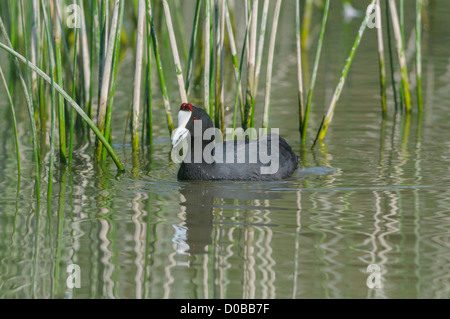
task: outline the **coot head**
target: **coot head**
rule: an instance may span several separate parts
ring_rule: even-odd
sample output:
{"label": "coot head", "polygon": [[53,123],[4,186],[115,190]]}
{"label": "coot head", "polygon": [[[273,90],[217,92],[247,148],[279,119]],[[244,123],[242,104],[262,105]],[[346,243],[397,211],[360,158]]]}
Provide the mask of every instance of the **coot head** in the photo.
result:
{"label": "coot head", "polygon": [[[189,136],[194,139],[195,134],[201,134],[208,128],[213,128],[213,123],[211,119],[207,113],[202,109],[194,106],[190,103],[183,103],[180,108],[178,115],[178,127],[174,131],[172,138],[172,143],[175,148],[184,139]],[[201,121],[202,126],[202,132],[194,132],[194,122]]]}

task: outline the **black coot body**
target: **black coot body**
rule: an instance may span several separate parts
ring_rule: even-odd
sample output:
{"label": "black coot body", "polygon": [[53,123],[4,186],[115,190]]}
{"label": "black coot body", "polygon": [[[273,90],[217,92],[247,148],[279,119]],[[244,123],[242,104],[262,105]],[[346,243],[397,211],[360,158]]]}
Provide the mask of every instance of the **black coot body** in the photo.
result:
{"label": "black coot body", "polygon": [[[206,129],[214,127],[211,119],[204,110],[190,104],[184,103],[181,107],[179,117],[179,126],[175,132],[173,138],[173,144],[176,146],[181,139],[188,138],[188,151],[185,158],[182,162],[177,176],[179,180],[246,180],[259,181],[278,180],[289,178],[298,167],[298,158],[286,141],[277,134],[268,134],[261,137],[257,140],[240,140],[228,141],[221,143],[215,143],[211,154],[214,154],[214,161],[211,163],[206,162],[201,156],[201,162],[194,163],[194,150],[198,152],[200,150],[194,148],[194,140],[198,134],[203,134]],[[266,159],[264,164],[258,156],[256,161],[250,159],[249,151],[253,152],[258,151],[263,141],[267,147],[261,151],[271,157],[271,145],[276,139],[278,142],[278,164],[277,169],[265,174],[261,172],[261,168],[270,166]],[[215,140],[213,135],[211,139],[205,140],[202,139],[202,151]],[[227,149],[233,151],[235,161],[231,162],[226,160]],[[194,125],[196,121],[201,121],[201,133],[194,130]],[[238,154],[245,154],[245,160],[242,164],[242,158],[238,163]],[[185,133],[181,138],[181,133]]]}

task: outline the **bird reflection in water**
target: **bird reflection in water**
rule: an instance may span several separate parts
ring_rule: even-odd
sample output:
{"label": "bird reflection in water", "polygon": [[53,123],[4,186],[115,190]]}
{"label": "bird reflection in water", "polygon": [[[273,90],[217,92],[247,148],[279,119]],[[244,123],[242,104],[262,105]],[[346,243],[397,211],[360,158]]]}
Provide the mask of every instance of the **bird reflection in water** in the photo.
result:
{"label": "bird reflection in water", "polygon": [[182,185],[180,192],[181,217],[184,221],[177,225],[173,225],[175,232],[172,241],[175,246],[176,253],[180,255],[186,255],[203,254],[207,252],[207,246],[212,243],[213,217],[213,206],[214,198],[212,185],[208,182],[194,182]]}
{"label": "bird reflection in water", "polygon": [[[223,181],[219,183],[208,181],[195,181],[181,184],[180,191],[180,210],[179,217],[182,222],[172,225],[175,231],[172,241],[177,255],[184,255],[189,256],[193,255],[204,254],[208,252],[207,247],[212,244],[213,232],[213,225],[225,223],[228,227],[261,226],[271,227],[277,225],[269,224],[250,223],[235,220],[227,222],[214,220],[214,210],[224,206],[217,203],[217,200],[225,200],[229,199],[238,201],[234,209],[248,209],[249,202],[254,203],[255,200],[263,201],[277,199],[280,197],[277,193],[269,192],[270,188],[280,186],[284,182],[265,182],[248,184],[243,182]],[[269,209],[277,209],[274,206]]]}

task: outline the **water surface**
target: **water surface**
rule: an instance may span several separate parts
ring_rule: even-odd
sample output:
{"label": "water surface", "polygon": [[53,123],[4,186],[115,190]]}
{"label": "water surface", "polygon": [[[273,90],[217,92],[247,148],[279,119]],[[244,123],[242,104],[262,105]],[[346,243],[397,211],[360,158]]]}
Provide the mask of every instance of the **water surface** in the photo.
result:
{"label": "water surface", "polygon": [[[450,144],[448,140],[450,116],[449,6],[446,1],[435,1],[431,11],[432,29],[424,37],[424,113],[421,117],[415,112],[409,117],[393,112],[392,91],[389,90],[390,114],[383,120],[380,111],[376,30],[367,30],[357,54],[324,144],[310,150],[312,141],[308,140],[305,148],[299,143],[297,109],[293,4],[286,0],[283,5],[272,95],[270,126],[278,128],[300,157],[300,168],[288,180],[271,182],[179,182],[176,178],[178,166],[170,161],[170,142],[161,108],[155,110],[155,139],[153,147],[145,146],[134,161],[128,139],[122,144],[131,93],[133,54],[129,49],[120,68],[121,77],[115,102],[114,146],[128,170],[124,175],[117,175],[113,163],[109,164],[109,174],[93,168],[93,144],[83,143],[77,147],[74,166],[56,170],[51,201],[47,202],[48,155],[42,166],[40,202],[36,193],[31,143],[25,108],[19,112],[22,165],[23,175],[18,183],[14,143],[5,92],[1,90],[0,107],[4,115],[0,122],[0,298],[449,298],[450,292]],[[339,0],[333,2],[311,115],[310,136],[314,136],[325,107],[330,99],[359,24],[359,19],[343,26]],[[366,286],[369,264],[380,265],[382,288],[371,289]],[[81,288],[69,289],[66,284],[69,264],[80,265]],[[408,8],[405,17],[409,31],[413,29],[414,9]],[[226,99],[230,106],[234,100],[234,90],[231,84]],[[158,83],[154,83],[155,102],[159,99]],[[170,94],[172,98],[178,97],[174,81]],[[232,113],[230,109],[226,117],[230,124]],[[262,94],[257,101],[260,108],[263,100]],[[315,29],[320,17],[315,14]]]}

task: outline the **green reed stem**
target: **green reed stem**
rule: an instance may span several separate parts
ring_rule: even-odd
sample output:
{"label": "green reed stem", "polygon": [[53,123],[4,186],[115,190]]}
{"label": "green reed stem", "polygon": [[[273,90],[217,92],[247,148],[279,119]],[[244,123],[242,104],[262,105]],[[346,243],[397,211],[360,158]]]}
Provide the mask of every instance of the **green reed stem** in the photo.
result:
{"label": "green reed stem", "polygon": [[[241,119],[243,119],[244,111],[244,102],[241,81],[242,59],[243,55],[241,57],[241,64],[239,65],[235,40],[232,26],[230,16],[228,5],[228,1],[225,0],[226,18],[227,30],[229,40],[232,59],[236,81],[236,97],[233,118],[233,129],[235,129],[237,104],[239,100]],[[247,37],[245,35],[243,47],[245,48],[246,42]],[[248,31],[246,27],[246,35]],[[244,53],[245,49],[242,53]]]}
{"label": "green reed stem", "polygon": [[385,115],[387,114],[386,88],[386,73],[385,68],[384,49],[383,36],[381,20],[380,4],[380,0],[376,0],[376,7],[375,11],[376,17],[376,21],[380,24],[376,26],[377,28],[378,49],[379,59],[380,81],[380,89],[382,109],[382,114]]}
{"label": "green reed stem", "polygon": [[[333,95],[331,102],[327,111],[323,118],[316,137],[312,147],[314,147],[317,141],[323,141],[327,131],[328,127],[331,122],[337,102],[338,101],[344,85],[349,70],[362,37],[366,28],[370,15],[366,13],[366,15],[360,27],[350,53],[347,59],[344,67],[341,74],[340,79],[336,88]],[[374,6],[376,0],[372,0],[370,6]]]}
{"label": "green reed stem", "polygon": [[[105,138],[98,129],[87,114],[83,110],[57,83],[54,83],[54,87],[57,92],[62,95],[66,100],[77,112],[94,132],[107,149],[109,153],[114,161],[119,171],[124,171],[125,169],[117,155],[114,151],[111,145],[107,142]],[[35,72],[47,82],[51,84],[52,80],[47,74],[32,63],[28,62],[27,67]],[[21,55],[17,52],[6,45],[0,42],[0,48],[6,51],[15,57],[23,63],[27,63],[26,58]]]}
{"label": "green reed stem", "polygon": [[267,18],[269,5],[269,1],[265,0],[263,6],[260,29],[259,31],[258,48],[255,63],[255,74],[253,83],[252,94],[253,99],[252,101],[251,118],[250,127],[254,127],[255,106],[256,102],[256,98],[258,90],[258,85],[260,73],[262,58],[264,46],[264,42],[266,30]]}
{"label": "green reed stem", "polygon": [[179,56],[175,34],[171,17],[170,10],[167,0],[163,0],[164,16],[165,14],[166,23],[168,30],[172,53],[176,70],[176,73],[178,82],[178,86],[180,94],[180,98],[182,103],[187,103],[187,98],[184,80],[182,70],[181,64]]}
{"label": "green reed stem", "polygon": [[[90,77],[89,82],[90,80],[89,94],[88,98],[87,111],[91,119],[94,119],[93,90],[94,76],[94,57],[99,57],[100,53],[99,49],[100,45],[99,34],[99,28],[98,22],[99,24],[98,1],[94,0],[91,3],[91,38],[90,61],[89,63],[90,69],[89,73]],[[87,76],[87,74],[84,75]]]}
{"label": "green reed stem", "polygon": [[[23,0],[19,0],[19,10],[21,18],[22,26],[24,49],[25,57],[29,58],[27,57],[29,56],[29,52],[28,47],[29,49],[28,41],[27,30],[25,25],[25,21],[27,21],[26,17],[25,16],[24,9]],[[32,82],[30,73],[28,69],[26,71],[25,69],[25,74],[28,88],[32,88]],[[32,91],[31,92],[31,98],[33,98]]]}
{"label": "green reed stem", "polygon": [[387,3],[386,6],[386,21],[387,37],[389,56],[389,60],[391,75],[391,79],[393,91],[395,110],[396,111],[398,110],[399,106],[398,107],[397,90],[396,83],[394,74],[395,74],[393,59],[392,48],[391,40],[390,13],[389,5]]}
{"label": "green reed stem", "polygon": [[144,31],[145,15],[145,0],[139,0],[138,5],[138,15],[136,47],[135,67],[134,84],[132,111],[132,145],[133,151],[137,150],[139,146],[139,136],[138,129],[140,113],[140,99],[142,76],[143,50]]}
{"label": "green reed stem", "polygon": [[[37,103],[38,101],[39,117],[39,122],[40,126],[39,128],[41,132],[47,132],[47,105],[48,105],[47,101],[46,86],[45,82],[41,78],[37,77],[38,85],[38,93],[39,97]],[[47,51],[48,42],[44,36],[41,38],[42,42],[42,51],[39,60],[39,64],[41,69],[47,69],[48,60],[47,56],[48,49]],[[41,144],[45,145],[44,143]]]}
{"label": "green reed stem", "polygon": [[[42,39],[42,33],[40,13],[40,5],[39,7],[40,0],[32,0],[31,13],[31,37],[30,41],[31,57],[31,62],[37,65],[40,63],[41,68],[45,68],[45,52],[47,51],[45,37]],[[39,128],[41,132],[46,132],[46,106],[47,104],[45,98],[45,87],[41,79],[33,72],[31,72],[31,76],[33,100],[38,106],[34,111],[39,114],[36,118],[36,122],[39,123]]]}
{"label": "green reed stem", "polygon": [[220,52],[221,50],[220,59],[220,91],[219,98],[220,106],[221,128],[222,132],[225,132],[225,87],[224,89],[225,83],[225,79],[224,75],[225,71],[224,69],[225,47],[225,35],[226,13],[226,0],[221,0],[220,17]]}
{"label": "green reed stem", "polygon": [[399,21],[396,7],[395,0],[389,0],[390,11],[391,15],[394,32],[395,40],[396,38],[398,56],[402,79],[403,90],[405,105],[406,112],[411,112],[411,100],[409,87],[408,74],[405,55],[403,43],[402,39],[402,35]]}
{"label": "green reed stem", "polygon": [[[151,69],[151,41],[152,43],[151,34],[151,30],[150,25],[151,24],[147,23],[146,28],[147,46],[146,51],[147,57],[146,80],[146,95],[147,117],[146,121],[147,135],[147,141],[150,146],[154,145],[153,144],[153,126],[152,105],[152,89],[151,85],[152,83],[151,76],[152,78]],[[147,21],[149,21],[148,10],[146,16]]]}
{"label": "green reed stem", "polygon": [[224,53],[225,23],[226,17],[225,2],[227,0],[221,0],[221,6],[220,11],[221,9],[220,22],[220,44],[219,48],[220,54],[220,64],[218,69],[220,76],[219,96],[220,112],[220,119],[221,117],[220,127],[223,133],[225,130],[225,116],[224,93],[225,95],[224,88],[224,59],[225,51]]}
{"label": "green reed stem", "polygon": [[[108,5],[109,0],[101,0],[100,12],[99,17],[99,40],[98,38],[99,52],[99,82],[97,83],[103,83],[103,77],[107,74],[105,74],[104,70],[106,63],[105,59],[106,59],[108,44],[107,40],[108,20],[108,9],[109,3]],[[99,85],[99,90],[98,95],[100,101],[101,88]]]}
{"label": "green reed stem", "polygon": [[[252,14],[251,15],[250,5],[250,0],[244,0],[244,9],[245,21],[246,25],[249,30],[249,31],[246,35],[247,39],[246,38],[246,43],[250,43],[250,30],[251,24],[250,25]],[[249,60],[250,56],[250,50],[248,45],[247,44],[246,55],[247,61]]]}
{"label": "green reed stem", "polygon": [[[401,39],[403,48],[405,48],[405,43],[404,24],[404,0],[400,0],[399,16],[400,28]],[[403,104],[405,100],[405,96],[404,85],[402,81],[400,84],[401,108],[402,111],[404,106]]]}
{"label": "green reed stem", "polygon": [[423,111],[422,86],[422,61],[421,63],[422,57],[421,51],[422,29],[422,12],[421,14],[422,6],[422,0],[417,0],[416,3],[416,73],[417,91],[418,109],[419,113]]}
{"label": "green reed stem", "polygon": [[[216,44],[216,75],[215,108],[215,127],[220,128],[223,132],[224,128],[224,108],[223,75],[224,39],[225,12],[224,5],[224,0],[218,0],[215,7],[216,13],[216,37],[217,35]],[[220,9],[219,6],[219,1],[220,3]]]}
{"label": "green reed stem", "polygon": [[[40,21],[39,17],[40,13],[39,6],[39,0],[32,0],[31,13],[31,37],[30,41],[31,57],[31,62],[37,65],[38,57],[38,43],[42,43],[40,38],[39,35],[40,26],[39,28]],[[34,101],[38,101],[38,83],[37,76],[33,71],[31,75],[32,89]]]}
{"label": "green reed stem", "polygon": [[204,30],[205,33],[204,38],[205,45],[204,50],[204,83],[203,81],[204,88],[203,92],[204,96],[204,108],[208,114],[212,119],[213,115],[213,110],[210,105],[210,86],[211,64],[211,54],[212,56],[211,48],[212,50],[211,41],[211,31],[212,26],[211,21],[211,0],[205,0],[205,16],[204,23],[205,21]]}
{"label": "green reed stem", "polygon": [[314,0],[306,0],[305,8],[304,12],[302,28],[301,35],[301,48],[304,50],[308,49],[307,48],[309,35],[312,17],[313,6],[314,4]]}
{"label": "green reed stem", "polygon": [[163,97],[163,101],[165,109],[167,122],[170,135],[174,129],[170,106],[169,97],[168,98],[167,88],[164,75],[163,70],[158,42],[156,33],[154,25],[154,19],[152,13],[151,4],[150,0],[145,0],[147,1],[147,5],[148,19],[147,23],[149,23],[151,27],[151,32],[152,44],[155,57],[155,61],[158,72],[159,79],[162,93]]}
{"label": "green reed stem", "polygon": [[[35,172],[36,176],[35,183],[36,196],[38,201],[40,200],[40,172],[39,161],[40,157],[38,145],[37,140],[36,121],[34,115],[34,108],[32,100],[31,93],[28,89],[22,72],[17,57],[12,59],[15,66],[18,74],[25,98],[28,110],[28,114],[30,119],[30,123],[33,141],[33,154],[35,166]],[[2,19],[0,15],[0,31],[7,43],[7,45],[0,43],[4,47],[11,50],[12,44],[10,40]],[[23,58],[23,62],[27,64],[27,66],[30,64],[28,58]]]}
{"label": "green reed stem", "polygon": [[[62,33],[60,21],[59,19],[60,15],[59,0],[54,0],[55,18],[53,25],[54,31],[54,44],[55,60],[56,82],[63,88],[63,71],[62,67],[61,44],[61,39]],[[64,100],[61,95],[59,95],[58,104],[59,135],[60,149],[60,163],[67,163],[66,129],[65,122],[65,107]]]}
{"label": "green reed stem", "polygon": [[400,2],[399,17],[400,25],[401,35],[403,47],[405,47],[405,41],[404,24],[404,0],[399,0]]}
{"label": "green reed stem", "polygon": [[7,83],[2,70],[1,65],[0,67],[0,74],[2,78],[2,80],[4,84],[8,99],[11,108],[11,112],[13,120],[14,133],[16,148],[16,156],[18,173],[19,179],[21,175],[21,165],[20,156],[19,141],[18,136],[17,125],[13,101],[9,91]]}
{"label": "green reed stem", "polygon": [[[92,106],[92,90],[91,79],[92,81],[91,72],[91,64],[93,61],[93,57],[90,57],[87,34],[86,19],[83,5],[83,1],[79,0],[77,1],[81,9],[80,16],[81,14],[81,18],[80,25],[81,23],[80,38],[81,50],[83,74],[83,86],[84,106],[88,114],[92,116],[91,112]],[[92,22],[91,27],[91,35],[93,38],[95,27]],[[94,43],[92,37],[91,46]],[[90,14],[93,15],[93,13]]]}
{"label": "green reed stem", "polygon": [[[244,40],[243,48],[241,54],[241,61],[239,65],[239,73],[238,78],[236,84],[237,88],[236,90],[234,107],[233,116],[233,140],[234,138],[234,131],[236,128],[236,123],[237,111],[239,100],[239,88],[241,88],[241,79],[243,63],[244,59],[245,49],[247,41],[247,37],[245,37]],[[243,115],[242,111],[243,111],[242,107],[243,105],[241,101],[241,116]],[[246,33],[249,30],[247,29]]]}
{"label": "green reed stem", "polygon": [[[16,13],[17,5],[16,1],[10,3],[10,0],[3,3],[6,7],[4,11],[8,13],[6,17],[5,17],[9,23],[10,28],[10,32],[8,36],[9,36],[12,47],[18,47],[18,38],[19,30],[18,32],[20,26],[18,22],[18,14]],[[10,67],[9,84],[10,93],[14,96],[15,85],[17,77],[16,73],[14,71],[14,67],[13,63],[10,63]]]}
{"label": "green reed stem", "polygon": [[193,65],[195,46],[197,35],[201,5],[202,0],[197,0],[196,3],[194,18],[193,24],[193,28],[190,41],[189,55],[188,58],[186,76],[186,81],[185,79],[187,95],[189,96],[190,88],[190,84],[192,75]]}
{"label": "green reed stem", "polygon": [[[78,28],[74,27],[74,48],[73,67],[73,71],[72,94],[72,99],[75,100],[76,98],[77,73],[78,65],[77,66],[78,49],[79,35]],[[68,163],[71,164],[73,159],[73,152],[74,130],[74,126],[76,118],[76,112],[72,107],[70,115],[70,121],[69,142],[68,159]],[[32,73],[35,74],[37,73]]]}
{"label": "green reed stem", "polygon": [[[219,109],[220,73],[220,57],[221,53],[220,48],[220,33],[219,10],[219,5],[218,0],[213,0],[214,6],[213,4],[214,12],[214,21],[213,23],[215,38],[213,41],[215,41],[215,45],[211,45],[215,54],[214,59],[215,57],[215,80],[213,80],[212,85],[214,85],[214,124],[216,128],[220,128],[220,114]],[[212,79],[214,76],[212,73]]]}
{"label": "green reed stem", "polygon": [[250,30],[248,51],[247,68],[247,84],[246,101],[245,105],[244,114],[243,128],[246,129],[251,127],[252,110],[254,110],[254,103],[256,98],[253,94],[253,90],[255,79],[256,50],[257,29],[258,11],[258,0],[254,0],[253,3],[249,23],[251,23]]}
{"label": "green reed stem", "polygon": [[[216,8],[215,0],[210,0],[211,13],[210,26],[210,46],[209,44],[210,52],[210,62],[209,85],[209,103],[210,115],[212,119],[214,118],[215,96],[214,92],[215,76],[214,78],[215,67],[214,62],[216,58],[215,45],[215,40],[213,35],[218,31],[214,28],[219,24],[215,21],[217,17],[215,8]],[[214,14],[214,20],[213,17],[213,12]]]}
{"label": "green reed stem", "polygon": [[[118,25],[119,9],[120,0],[115,0],[111,24],[111,29],[109,34],[108,45],[102,70],[104,74],[100,77],[102,80],[100,90],[100,95],[98,111],[98,115],[97,124],[100,132],[104,135],[105,131],[107,113],[108,99],[110,91],[112,67],[113,67],[113,61],[117,28]],[[100,160],[102,151],[102,144],[97,142],[96,153],[96,160]]]}
{"label": "green reed stem", "polygon": [[[56,134],[56,103],[55,84],[56,86],[55,77],[55,57],[54,52],[55,46],[55,42],[52,38],[51,31],[54,30],[52,22],[50,18],[50,8],[47,9],[43,1],[41,0],[42,9],[43,9],[44,22],[47,39],[48,46],[47,47],[48,51],[48,55],[50,74],[50,81],[51,89],[50,87],[51,99],[51,107],[50,142],[50,146],[49,153],[50,151],[49,168],[48,178],[47,195],[47,202],[50,206],[51,202],[53,183],[54,157],[54,153]],[[31,67],[30,63],[27,67]]]}
{"label": "green reed stem", "polygon": [[[113,64],[114,62],[112,78],[111,80],[109,98],[106,115],[105,130],[105,139],[109,142],[111,141],[112,129],[111,125],[112,123],[112,110],[114,99],[115,88],[116,84],[116,80],[118,68],[119,56],[120,46],[120,42],[122,30],[125,1],[120,1],[119,8],[119,18],[114,45]],[[107,152],[103,148],[102,153],[101,162],[104,163],[106,162],[106,158]]]}
{"label": "green reed stem", "polygon": [[316,51],[316,55],[311,78],[309,91],[308,92],[307,102],[304,116],[302,124],[302,142],[304,143],[306,140],[307,129],[309,116],[315,84],[320,58],[324,35],[329,10],[330,0],[326,0],[325,7],[324,5],[323,15],[320,34]]}
{"label": "green reed stem", "polygon": [[264,109],[262,127],[264,128],[268,128],[269,122],[269,114],[270,98],[270,94],[272,75],[273,62],[274,56],[276,37],[277,30],[280,11],[281,4],[282,0],[277,0],[275,9],[274,13],[273,22],[270,40],[269,47],[268,59],[267,63],[266,82],[266,87]]}
{"label": "green reed stem", "polygon": [[296,15],[295,13],[296,18],[295,23],[296,21],[296,47],[297,67],[298,89],[299,116],[299,126],[300,136],[302,133],[302,123],[304,116],[304,108],[303,85],[303,80],[302,59],[301,32],[300,9],[300,0],[296,0]]}
{"label": "green reed stem", "polygon": [[264,48],[264,43],[266,31],[267,20],[269,5],[269,0],[264,0],[262,14],[261,19],[261,23],[259,32],[258,47],[255,63],[256,64],[255,69],[255,80],[253,90],[253,95],[256,96],[258,86],[258,82],[261,68],[262,57]]}

